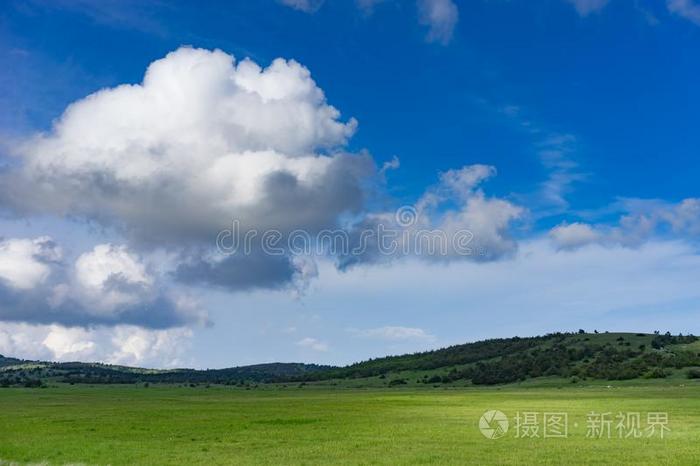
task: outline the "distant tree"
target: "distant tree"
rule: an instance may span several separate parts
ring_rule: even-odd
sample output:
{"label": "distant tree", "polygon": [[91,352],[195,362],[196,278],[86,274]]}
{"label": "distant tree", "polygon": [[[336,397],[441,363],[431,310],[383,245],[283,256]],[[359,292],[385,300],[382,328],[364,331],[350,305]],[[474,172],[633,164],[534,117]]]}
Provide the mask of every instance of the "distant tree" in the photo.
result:
{"label": "distant tree", "polygon": [[29,388],[38,388],[42,386],[43,384],[41,380],[37,379],[28,379],[24,381],[24,387]]}

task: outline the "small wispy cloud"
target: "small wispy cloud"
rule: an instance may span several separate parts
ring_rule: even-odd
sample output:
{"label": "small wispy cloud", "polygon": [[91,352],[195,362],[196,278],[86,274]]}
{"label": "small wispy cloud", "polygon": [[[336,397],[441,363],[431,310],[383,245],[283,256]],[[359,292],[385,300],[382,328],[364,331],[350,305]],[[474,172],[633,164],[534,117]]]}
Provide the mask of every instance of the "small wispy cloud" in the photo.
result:
{"label": "small wispy cloud", "polygon": [[167,6],[163,3],[158,1],[148,2],[142,2],[137,0],[103,1],[81,0],[32,0],[23,3],[22,11],[32,12],[37,11],[51,12],[62,11],[81,15],[100,25],[118,29],[128,29],[137,30],[144,33],[162,36],[166,36],[168,32],[166,26],[159,18],[166,7],[172,10],[173,6]]}
{"label": "small wispy cloud", "polygon": [[667,0],[666,4],[669,11],[672,13],[685,18],[698,25],[700,25],[700,4],[695,3],[693,0]]}
{"label": "small wispy cloud", "polygon": [[435,337],[424,330],[420,328],[397,326],[386,326],[382,327],[360,330],[351,330],[357,337],[376,339],[390,341],[401,341],[414,340],[431,341],[435,339]]}
{"label": "small wispy cloud", "polygon": [[534,150],[541,164],[547,170],[547,178],[539,184],[538,192],[524,197],[530,198],[526,203],[532,207],[541,216],[557,214],[569,207],[567,197],[573,189],[574,184],[585,180],[589,175],[582,170],[576,159],[578,148],[577,138],[573,134],[556,132],[527,118],[525,110],[517,105],[508,105],[497,109],[520,128],[531,135]]}
{"label": "small wispy cloud", "polygon": [[608,4],[609,0],[565,0],[569,3],[573,5],[579,15],[583,17],[589,16],[590,14],[595,13],[600,11]]}
{"label": "small wispy cloud", "polygon": [[573,183],[584,180],[586,175],[580,172],[578,163],[573,158],[576,147],[576,138],[570,134],[550,134],[537,144],[541,164],[549,171],[548,179],[541,184],[541,194],[544,200],[554,207],[567,208],[569,204],[565,197],[570,191]]}
{"label": "small wispy cloud", "polygon": [[386,0],[355,0],[355,3],[360,10],[366,15],[371,15],[374,11],[375,6],[385,1]]}
{"label": "small wispy cloud", "polygon": [[306,13],[314,13],[320,9],[324,2],[324,0],[279,0],[281,4]]}
{"label": "small wispy cloud", "polygon": [[421,24],[427,25],[429,29],[426,39],[429,42],[436,42],[445,45],[451,41],[459,16],[459,12],[455,3],[451,0],[418,0],[419,17]]}
{"label": "small wispy cloud", "polygon": [[[436,43],[447,45],[452,39],[455,27],[459,18],[459,11],[457,5],[451,0],[417,0],[416,4],[418,9],[419,23],[428,27],[426,38],[427,42]],[[308,14],[315,14],[324,4],[326,0],[277,0],[280,4]],[[355,0],[356,7],[364,16],[371,16],[376,6],[385,0]]]}
{"label": "small wispy cloud", "polygon": [[310,337],[306,337],[298,341],[297,345],[303,348],[309,349],[320,352],[324,352],[328,351],[329,347],[327,343],[321,341],[315,338]]}

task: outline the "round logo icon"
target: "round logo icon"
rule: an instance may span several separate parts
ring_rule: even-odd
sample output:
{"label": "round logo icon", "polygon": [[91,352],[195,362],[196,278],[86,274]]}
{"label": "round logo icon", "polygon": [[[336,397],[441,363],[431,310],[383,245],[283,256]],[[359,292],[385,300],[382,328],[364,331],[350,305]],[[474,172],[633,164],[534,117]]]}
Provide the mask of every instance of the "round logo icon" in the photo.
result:
{"label": "round logo icon", "polygon": [[396,221],[400,227],[409,227],[415,224],[418,218],[418,213],[415,207],[406,205],[401,207],[396,210],[395,217]]}
{"label": "round logo icon", "polygon": [[482,415],[479,421],[479,429],[484,436],[489,439],[497,439],[503,437],[507,432],[509,427],[509,423],[508,419],[504,413],[498,410],[489,410]]}

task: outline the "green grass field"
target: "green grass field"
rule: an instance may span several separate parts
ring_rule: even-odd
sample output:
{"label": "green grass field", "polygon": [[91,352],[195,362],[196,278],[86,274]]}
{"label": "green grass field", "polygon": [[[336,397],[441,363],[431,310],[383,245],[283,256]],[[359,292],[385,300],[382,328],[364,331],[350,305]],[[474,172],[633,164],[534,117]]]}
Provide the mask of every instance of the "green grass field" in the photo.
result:
{"label": "green grass field", "polygon": [[[613,386],[511,387],[494,388],[363,390],[296,387],[249,390],[220,387],[61,386],[44,389],[1,389],[0,397],[0,463],[89,464],[417,464],[696,464],[700,455],[700,384],[665,381],[640,387],[622,383]],[[588,412],[640,412],[644,425],[647,412],[667,412],[669,431],[662,440],[657,432],[652,438],[617,438],[614,420],[611,438],[586,438]],[[502,439],[486,439],[477,427],[482,413],[493,408],[506,413],[511,427]],[[542,438],[541,416],[546,412],[568,413],[568,438]],[[515,438],[514,415],[519,411],[539,412],[540,438]]]}

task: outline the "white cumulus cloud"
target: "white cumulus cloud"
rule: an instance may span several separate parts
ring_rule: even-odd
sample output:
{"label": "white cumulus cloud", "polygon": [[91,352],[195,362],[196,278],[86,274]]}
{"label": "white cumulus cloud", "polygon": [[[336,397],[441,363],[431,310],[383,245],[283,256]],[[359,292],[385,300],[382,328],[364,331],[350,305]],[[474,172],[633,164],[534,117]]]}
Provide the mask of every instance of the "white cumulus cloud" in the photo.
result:
{"label": "white cumulus cloud", "polygon": [[81,293],[84,293],[96,308],[109,312],[121,306],[132,306],[140,302],[143,298],[144,293],[149,293],[154,283],[154,278],[148,274],[143,263],[123,245],[102,244],[96,246],[92,251],[82,254],[75,263],[75,280]]}
{"label": "white cumulus cloud", "polygon": [[62,251],[53,241],[50,237],[41,237],[34,239],[10,239],[0,240],[0,280],[13,288],[23,290],[30,289],[46,281],[51,272],[51,264],[61,259]]}
{"label": "white cumulus cloud", "polygon": [[332,149],[343,145],[355,130],[356,121],[339,122],[339,111],[326,103],[323,92],[314,83],[308,70],[296,62],[277,59],[265,70],[248,59],[235,64],[233,57],[220,51],[182,48],[150,64],[142,84],[124,85],[98,92],[69,106],[50,133],[32,138],[16,149],[24,163],[20,173],[12,172],[11,184],[20,191],[2,193],[19,207],[85,216],[124,228],[141,239],[166,240],[183,237],[208,238],[229,223],[234,215],[245,225],[285,228],[332,223],[338,212],[358,207],[360,189],[353,182],[367,167],[367,159],[340,154],[326,155],[315,151]]}
{"label": "white cumulus cloud", "polygon": [[[505,199],[487,196],[480,185],[497,173],[493,166],[475,164],[441,173],[438,184],[426,190],[412,206],[405,206],[394,212],[371,213],[352,233],[353,253],[340,257],[341,268],[363,263],[389,262],[399,257],[418,257],[431,261],[469,260],[474,261],[489,261],[511,256],[517,249],[517,243],[510,235],[512,226],[527,213],[525,209]],[[362,238],[362,232],[378,232]],[[394,236],[387,234],[379,235],[381,230],[391,232]],[[402,219],[402,212],[408,215]]]}
{"label": "white cumulus cloud", "polygon": [[621,210],[622,214],[618,222],[614,224],[564,223],[550,230],[549,237],[558,249],[575,249],[590,244],[597,243],[608,246],[617,245],[628,247],[638,247],[649,241],[661,238],[695,241],[700,237],[700,198],[688,198],[676,203],[669,203],[656,200],[640,199],[622,199],[611,207]]}
{"label": "white cumulus cloud", "polygon": [[602,238],[602,234],[594,229],[591,225],[576,222],[569,224],[562,224],[549,231],[549,236],[558,249],[575,249],[589,244],[599,242]]}
{"label": "white cumulus cloud", "polygon": [[93,324],[110,324],[129,323],[152,327],[168,327],[180,325],[186,322],[206,323],[206,312],[199,308],[198,304],[184,293],[175,291],[166,286],[162,278],[149,271],[145,263],[124,245],[103,244],[95,246],[93,250],[82,254],[73,263],[63,260],[61,249],[49,236],[34,239],[14,238],[0,241],[0,321],[17,321],[85,326]]}
{"label": "white cumulus cloud", "polygon": [[[340,215],[361,210],[365,198],[364,179],[378,174],[369,154],[350,154],[341,150],[358,125],[354,119],[341,120],[339,111],[330,105],[306,68],[293,60],[275,59],[266,69],[249,60],[238,61],[224,52],[183,47],[150,64],[141,83],[104,89],[71,104],[48,133],[36,135],[13,148],[20,163],[0,177],[0,202],[20,215],[45,213],[86,218],[122,232],[132,244],[180,251],[184,265],[180,279],[242,289],[258,286],[276,286],[292,282],[296,269],[289,260],[256,255],[237,261],[208,261],[207,256],[214,247],[217,234],[237,220],[242,231],[275,229],[284,233],[297,229],[312,231],[335,226]],[[241,270],[257,270],[249,278]]]}
{"label": "white cumulus cloud", "polygon": [[158,330],[154,330],[128,325],[120,325],[113,327],[98,326],[89,328],[67,327],[60,325],[43,325],[20,323],[0,322],[0,354],[27,359],[34,359],[56,361],[93,361],[106,363],[154,367],[182,367],[192,362],[185,357],[191,344],[192,330],[184,327]]}

